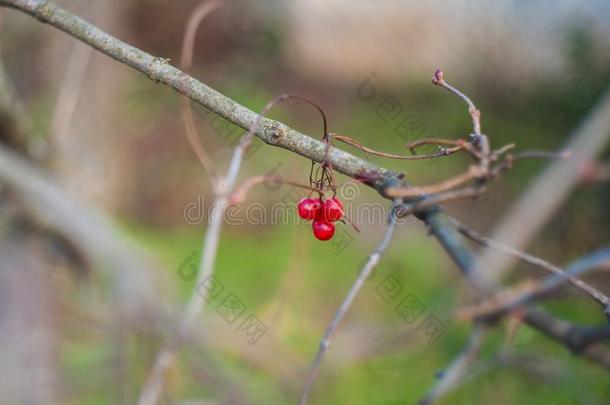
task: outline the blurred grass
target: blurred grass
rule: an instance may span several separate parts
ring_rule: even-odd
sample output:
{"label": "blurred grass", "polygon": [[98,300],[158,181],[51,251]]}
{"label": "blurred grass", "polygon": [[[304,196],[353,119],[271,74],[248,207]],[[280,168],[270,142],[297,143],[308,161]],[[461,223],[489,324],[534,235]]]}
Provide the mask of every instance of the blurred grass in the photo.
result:
{"label": "blurred grass", "polygon": [[[455,294],[454,288],[441,288],[450,281],[447,259],[439,257],[439,250],[432,239],[402,235],[392,244],[379,270],[379,277],[365,287],[343,325],[363,323],[372,327],[377,324],[397,331],[405,329],[405,324],[393,310],[393,305],[385,303],[373,289],[386,273],[395,276],[426,305],[428,311],[440,316],[448,330],[435,344],[427,345],[417,333],[401,341],[388,351],[332,367],[332,347],[313,397],[325,399],[313,403],[387,404],[413,402],[420,398],[434,381],[434,377],[460,349],[467,336],[468,325],[450,320]],[[300,283],[286,299],[280,320],[270,326],[270,332],[282,344],[304,361],[301,366],[305,368],[313,356],[323,329],[351,284],[357,266],[375,241],[367,237],[365,242],[353,243],[342,255],[333,255],[326,244],[312,242],[304,244],[306,263],[298,269]],[[494,402],[499,404],[578,403],[568,398],[588,398],[590,403],[601,403],[609,389],[604,371],[581,359],[524,326],[519,331],[514,341],[508,345],[513,351],[547,356],[565,364],[566,376],[559,382],[549,383],[514,369],[494,369],[485,376],[469,382],[441,402],[462,404]],[[232,227],[225,229],[218,257],[216,276],[229,288],[256,314],[265,313],[265,309],[279,302],[278,289],[284,276],[291,265],[289,256],[296,233],[310,233],[306,224],[295,226],[278,226],[253,234],[245,234]],[[199,226],[175,231],[163,232],[141,226],[130,226],[131,232],[168,262],[168,270],[174,272],[181,261],[199,246],[203,227]],[[247,373],[248,384],[242,390],[270,404],[293,403],[296,392],[286,393],[281,384],[239,356],[222,353],[222,365],[239,373]],[[550,304],[554,312],[585,322],[601,321],[598,316],[586,317],[592,305],[571,301]],[[501,328],[489,337],[484,349],[484,358],[489,358],[500,348],[507,345],[504,332]],[[195,397],[207,394],[193,381],[181,392]],[[193,286],[174,275],[175,281],[185,299]],[[210,305],[207,309],[210,317],[219,317]],[[292,381],[298,391],[301,380]],[[234,347],[236,353],[244,348]]]}

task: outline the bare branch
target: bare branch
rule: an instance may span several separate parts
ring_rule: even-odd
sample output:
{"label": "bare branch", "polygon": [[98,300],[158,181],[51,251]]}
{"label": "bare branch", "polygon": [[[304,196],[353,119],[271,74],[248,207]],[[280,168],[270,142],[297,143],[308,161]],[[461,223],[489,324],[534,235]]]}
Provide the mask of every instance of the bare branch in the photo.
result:
{"label": "bare branch", "polygon": [[[601,154],[610,139],[610,91],[606,91],[588,116],[582,120],[579,126],[572,134],[569,142],[561,149],[571,151],[573,158],[557,160],[552,164],[529,185],[527,191],[521,195],[517,201],[495,228],[490,237],[516,249],[524,249],[540,229],[556,214],[571,191],[582,179],[582,162],[595,161],[597,155]],[[502,255],[492,250],[486,250],[481,258],[480,263],[475,270],[477,277],[485,284],[492,285],[501,279],[514,260],[511,256]]]}
{"label": "bare branch", "polygon": [[54,142],[59,142],[67,133],[78,102],[79,95],[92,52],[91,48],[81,43],[76,43],[72,51],[59,92],[51,121],[49,132],[49,137]]}
{"label": "bare branch", "polygon": [[[532,286],[523,290],[503,291],[499,294],[503,294],[509,299],[498,299],[497,295],[491,297],[487,300],[468,310],[476,319],[494,319],[507,313],[522,307],[530,303],[539,297],[547,294],[569,281],[578,286],[589,294],[602,305],[605,314],[610,319],[610,299],[599,291],[575,278],[589,271],[601,268],[610,268],[610,248],[606,248],[594,252],[587,255],[568,266],[564,272],[560,268],[557,274],[554,270],[555,275],[551,276]],[[537,263],[545,262],[538,259]]]}
{"label": "bare branch", "polygon": [[[486,189],[485,186],[475,186],[477,185],[455,190],[450,190],[428,196],[422,196],[422,198],[404,205],[404,206],[399,209],[399,216],[403,217],[430,209],[432,209],[440,204],[450,201],[477,197],[484,193]],[[397,187],[392,187],[388,189],[388,196],[396,195],[400,197],[402,192],[408,189]]]}
{"label": "bare branch", "polygon": [[[588,335],[599,336],[597,332],[591,333],[590,328],[584,328],[576,326],[564,320],[558,318],[539,308],[528,308],[523,315],[523,321],[528,325],[536,329],[554,341],[569,348],[574,352],[583,356],[605,368],[610,370],[610,351],[602,345],[598,344],[586,345],[582,342],[588,342]],[[488,293],[490,288],[497,288],[498,284],[489,284],[487,279],[481,279],[475,269],[478,264],[477,259],[466,244],[465,240],[451,222],[447,215],[437,215],[437,208],[414,213],[417,217],[426,222],[431,233],[435,236],[479,294]],[[494,271],[493,265],[488,271]]]}
{"label": "bare branch", "polygon": [[529,325],[542,332],[548,337],[556,341],[561,342],[568,347],[575,353],[580,354],[608,370],[610,370],[610,352],[606,346],[598,342],[603,339],[608,340],[610,337],[610,324],[607,324],[591,328],[575,326],[569,322],[551,316],[546,312],[538,308],[529,308],[524,315],[524,321]]}
{"label": "bare branch", "polygon": [[485,172],[489,171],[490,157],[490,145],[488,137],[481,133],[480,112],[476,107],[470,98],[456,88],[452,86],[444,80],[444,75],[441,69],[437,69],[432,79],[432,83],[446,89],[457,96],[465,102],[468,107],[468,111],[473,123],[473,129],[474,133],[473,138],[473,142],[479,149],[481,153],[480,162],[479,162],[481,169]]}
{"label": "bare branch", "polygon": [[461,145],[456,141],[457,146],[450,148],[441,148],[438,152],[425,155],[415,155],[409,156],[399,155],[378,151],[371,148],[367,147],[351,138],[333,133],[331,133],[331,138],[338,141],[342,142],[361,150],[367,154],[370,154],[383,157],[400,160],[419,160],[430,159],[448,156],[461,150],[466,149],[464,141]]}
{"label": "bare branch", "polygon": [[610,299],[600,291],[588,284],[574,277],[568,277],[566,271],[540,258],[517,250],[505,245],[501,244],[483,236],[474,230],[461,223],[456,218],[450,218],[460,233],[472,240],[484,246],[495,249],[503,253],[514,256],[519,260],[523,262],[539,268],[545,271],[564,277],[573,285],[583,291],[590,296],[601,305],[605,310],[610,303]]}
{"label": "bare branch", "polygon": [[242,202],[246,199],[248,193],[252,187],[262,183],[271,183],[281,185],[286,185],[299,188],[318,193],[321,197],[325,194],[323,190],[293,181],[283,179],[281,176],[257,176],[247,179],[233,194],[230,199],[230,204],[234,204]]}
{"label": "bare branch", "polygon": [[473,130],[476,135],[481,135],[480,112],[470,98],[456,88],[452,86],[444,80],[444,74],[442,70],[438,69],[437,68],[432,79],[432,83],[446,89],[457,96],[461,99],[466,103],[468,107],[468,111],[472,118],[473,124]]}
{"label": "bare branch", "polygon": [[328,326],[323,336],[317,353],[308,375],[300,400],[300,404],[303,405],[307,403],[311,390],[319,372],[323,359],[330,346],[332,336],[342,320],[347,313],[356,296],[373,270],[378,264],[383,254],[387,248],[392,238],[396,224],[395,208],[398,203],[394,202],[391,208],[386,231],[382,240],[373,252],[370,254],[368,259],[360,271],[358,276],[347,295]]}
{"label": "bare branch", "polygon": [[159,353],[147,382],[141,392],[138,405],[153,405],[157,403],[162,392],[165,372],[174,362],[177,352],[190,332],[197,318],[203,310],[206,298],[207,290],[198,288],[213,275],[221,230],[226,208],[228,207],[231,195],[235,186],[243,158],[258,126],[265,115],[283,96],[271,100],[261,113],[251,129],[243,135],[233,154],[227,174],[219,183],[219,190],[214,203],[214,209],[210,218],[210,223],[202,243],[202,253],[196,282],[188,303],[185,308],[180,327],[174,342]]}
{"label": "bare branch", "polygon": [[[165,59],[153,56],[115,38],[80,18],[46,0],[0,0],[0,5],[18,9],[32,15],[40,21],[50,24],[86,43],[103,53],[145,74],[153,80],[167,85],[243,129],[249,130],[257,120],[258,114],[241,105],[174,67]],[[353,178],[362,179],[365,183],[382,193],[387,182],[396,178],[397,174],[367,161],[335,148],[327,148],[325,143],[302,134],[276,121],[264,119],[261,126],[257,126],[256,135],[266,143],[283,148],[320,163],[326,161],[332,164],[333,169]]]}
{"label": "bare branch", "polygon": [[469,170],[452,178],[446,180],[436,184],[425,186],[414,186],[410,188],[406,188],[394,187],[387,190],[388,195],[395,197],[410,198],[440,193],[454,188],[474,179],[478,178],[482,175],[477,165],[471,165]]}
{"label": "bare branch", "polygon": [[[212,161],[202,145],[197,133],[192,113],[192,108],[189,99],[185,96],[180,96],[180,103],[181,117],[189,143],[207,173],[213,189],[217,192],[219,186],[217,183],[217,174]],[[180,64],[181,68],[186,71],[190,70],[194,52],[195,39],[197,31],[202,21],[221,4],[221,0],[205,0],[195,8],[188,21],[183,38]]]}

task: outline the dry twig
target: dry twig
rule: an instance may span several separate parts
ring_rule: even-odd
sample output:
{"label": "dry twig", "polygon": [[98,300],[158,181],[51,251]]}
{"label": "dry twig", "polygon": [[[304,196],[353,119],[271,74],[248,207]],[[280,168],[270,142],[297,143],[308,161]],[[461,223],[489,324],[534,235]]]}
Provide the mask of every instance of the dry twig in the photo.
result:
{"label": "dry twig", "polygon": [[523,262],[539,268],[550,273],[566,278],[569,282],[577,288],[583,291],[596,301],[605,309],[610,305],[610,298],[594,287],[574,277],[568,277],[566,271],[538,257],[517,250],[489,239],[463,224],[454,218],[450,218],[460,233],[472,240],[482,245],[512,256]]}
{"label": "dry twig", "polygon": [[[589,254],[585,256],[568,266],[565,271],[561,270],[553,275],[548,277],[537,283],[531,284],[526,288],[519,287],[508,290],[501,291],[482,302],[472,307],[463,308],[460,312],[466,317],[478,319],[495,319],[509,312],[513,311],[531,303],[538,298],[551,292],[567,282],[571,282],[593,297],[603,308],[605,315],[610,319],[610,299],[601,292],[575,278],[589,271],[604,268],[610,268],[610,248],[604,248]],[[548,266],[548,263],[542,264],[540,259],[536,259],[538,265]]]}
{"label": "dry twig", "polygon": [[[213,163],[202,144],[198,136],[192,113],[192,109],[189,98],[183,95],[180,98],[180,103],[181,117],[189,143],[208,175],[211,185],[215,192],[218,192],[218,183],[217,174]],[[202,21],[221,4],[221,0],[205,0],[197,6],[189,18],[184,34],[181,53],[180,65],[183,70],[187,71],[191,68],[192,64],[196,34]]]}
{"label": "dry twig", "polygon": [[230,198],[236,183],[243,158],[258,126],[269,109],[280,99],[276,98],[267,104],[252,127],[241,139],[233,154],[226,176],[219,181],[219,192],[216,197],[210,223],[202,243],[202,252],[196,283],[183,314],[181,325],[173,343],[168,347],[162,350],[157,357],[150,375],[140,395],[139,405],[153,405],[157,403],[162,392],[165,370],[174,363],[176,353],[191,330],[196,319],[202,311],[205,303],[207,290],[198,288],[213,275],[215,261],[217,253],[221,229],[225,211],[229,204]]}
{"label": "dry twig", "polygon": [[311,390],[319,372],[324,357],[330,346],[332,336],[347,313],[358,293],[373,270],[378,264],[383,254],[387,248],[392,238],[396,224],[396,218],[394,209],[397,205],[396,200],[392,205],[385,234],[382,240],[373,252],[369,256],[367,261],[363,266],[350,290],[332,319],[326,330],[320,343],[319,348],[307,377],[306,382],[300,400],[300,404],[303,405],[307,403]]}
{"label": "dry twig", "polygon": [[[330,134],[331,139],[339,141],[347,144],[365,152],[365,154],[370,154],[383,157],[400,160],[420,160],[444,157],[468,148],[466,141],[460,140],[455,142],[451,148],[439,148],[438,152],[430,154],[420,155],[415,154],[411,156],[398,155],[379,151],[373,149],[365,146],[359,142],[351,138],[333,133]],[[415,148],[411,148],[412,152]]]}

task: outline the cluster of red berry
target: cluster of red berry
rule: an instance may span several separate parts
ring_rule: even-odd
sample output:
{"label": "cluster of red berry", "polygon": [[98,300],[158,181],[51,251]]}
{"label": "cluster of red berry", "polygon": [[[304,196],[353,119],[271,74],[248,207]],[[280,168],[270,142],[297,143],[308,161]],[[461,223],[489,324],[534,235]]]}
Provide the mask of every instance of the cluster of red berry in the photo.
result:
{"label": "cluster of red berry", "polygon": [[298,213],[300,217],[306,220],[313,220],[312,228],[314,236],[318,239],[324,241],[331,239],[336,231],[333,222],[341,220],[344,214],[342,202],[336,197],[324,200],[321,196],[319,199],[309,198],[302,199],[298,204]]}

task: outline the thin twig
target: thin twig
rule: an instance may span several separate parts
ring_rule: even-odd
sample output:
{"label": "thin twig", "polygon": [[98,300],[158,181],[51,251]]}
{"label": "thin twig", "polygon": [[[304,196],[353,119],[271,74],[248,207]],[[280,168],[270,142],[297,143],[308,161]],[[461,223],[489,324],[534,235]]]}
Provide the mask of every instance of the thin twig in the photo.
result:
{"label": "thin twig", "polygon": [[491,153],[490,160],[491,161],[493,162],[498,160],[500,156],[501,156],[516,146],[514,143],[509,143],[511,144],[507,144],[496,150]]}
{"label": "thin twig", "polygon": [[[539,268],[543,270],[567,278],[566,271],[538,257],[520,251],[492,240],[480,234],[471,228],[463,224],[456,219],[451,217],[451,220],[460,233],[472,240],[486,247],[495,249],[503,253],[514,256],[519,260],[523,262]],[[574,277],[568,277],[567,280],[574,286],[583,291],[600,304],[605,309],[610,303],[610,298],[597,289],[586,283]]]}
{"label": "thin twig", "polygon": [[[213,163],[202,144],[198,136],[192,113],[192,109],[189,98],[184,95],[180,97],[180,104],[181,118],[187,137],[188,142],[207,173],[210,182],[214,191],[218,192],[217,174]],[[191,70],[196,34],[202,21],[221,4],[221,0],[205,0],[195,8],[188,21],[183,38],[180,62],[181,68],[186,71]]]}
{"label": "thin twig", "polygon": [[248,179],[241,184],[233,194],[230,199],[230,204],[234,204],[242,202],[247,198],[247,195],[251,188],[262,183],[271,183],[281,185],[288,185],[294,187],[301,188],[309,191],[318,193],[320,196],[324,196],[325,192],[323,190],[293,181],[284,179],[280,176],[271,176],[264,175],[260,176],[255,176]]}
{"label": "thin twig", "polygon": [[399,155],[378,151],[371,148],[367,147],[351,138],[333,133],[331,133],[331,138],[338,141],[342,142],[361,150],[367,154],[370,154],[383,157],[400,160],[420,160],[444,157],[465,149],[465,143],[451,148],[442,148],[437,152],[431,154],[404,156],[406,155]]}
{"label": "thin twig", "polygon": [[472,100],[463,93],[445,81],[443,72],[439,69],[437,69],[432,79],[432,83],[446,89],[457,96],[465,102],[468,107],[468,111],[473,123],[474,139],[474,143],[478,146],[481,153],[480,164],[482,169],[486,171],[489,169],[490,159],[490,146],[488,137],[481,132],[481,125],[480,121],[481,113],[476,107]]}
{"label": "thin twig", "polygon": [[558,152],[546,151],[533,151],[525,151],[513,155],[511,154],[507,155],[505,159],[493,168],[491,169],[490,178],[494,179],[509,169],[513,167],[514,162],[532,159],[543,159],[558,160],[567,159],[572,156],[571,151],[567,150]]}
{"label": "thin twig", "polygon": [[451,92],[457,96],[461,99],[467,104],[469,113],[472,117],[474,133],[477,135],[481,135],[480,112],[470,98],[456,88],[452,86],[444,80],[444,75],[443,70],[437,69],[434,75],[432,80],[433,84],[437,85]]}
{"label": "thin twig", "polygon": [[385,234],[382,240],[373,252],[370,254],[368,259],[360,271],[358,276],[327,328],[320,343],[319,348],[309,372],[300,400],[300,404],[303,405],[307,403],[312,388],[318,374],[324,357],[330,346],[332,336],[342,320],[347,313],[356,296],[373,270],[378,264],[383,254],[387,248],[392,238],[396,224],[396,219],[394,210],[397,205],[396,200],[392,205]]}
{"label": "thin twig", "polygon": [[487,332],[487,328],[483,325],[477,324],[471,333],[466,345],[458,355],[444,371],[442,371],[439,380],[423,399],[419,401],[419,405],[430,405],[453,388],[460,383],[469,366],[477,356],[484,338]]}
{"label": "thin twig", "polygon": [[[468,171],[438,183],[426,186],[413,187],[391,187],[386,190],[386,195],[395,198],[399,197],[404,198],[422,197],[425,196],[434,197],[438,204],[447,200],[448,195],[452,199],[471,197],[474,194],[480,194],[484,184],[497,179],[500,174],[513,167],[513,162],[528,159],[564,159],[570,156],[569,152],[564,151],[559,153],[544,151],[527,151],[514,155],[509,155],[501,162],[487,171],[479,164],[470,166]],[[509,144],[493,152],[489,159],[492,162],[514,145]],[[459,190],[451,190],[471,180],[478,180],[479,184],[472,187]],[[446,196],[437,194],[449,192]]]}
{"label": "thin twig", "polygon": [[463,140],[459,140],[436,138],[423,138],[411,142],[405,145],[406,148],[410,150],[414,154],[416,154],[416,149],[421,146],[428,145],[440,146],[445,147],[459,147],[463,145],[461,144],[467,142]]}
{"label": "thin twig", "polygon": [[[486,189],[485,186],[474,186],[470,187],[433,194],[415,202],[407,204],[402,208],[400,210],[399,216],[404,217],[444,203],[450,201],[477,197],[484,193]],[[400,188],[389,188],[387,195],[391,197],[400,197],[402,191],[408,189]]]}
{"label": "thin twig", "polygon": [[[601,154],[610,140],[610,91],[606,90],[590,113],[582,119],[576,130],[571,134],[570,139],[561,149],[571,151],[575,159],[558,159],[536,178],[531,181],[527,189],[512,206],[505,216],[500,220],[490,236],[493,240],[499,240],[517,249],[524,249],[541,229],[561,208],[565,200],[582,179],[581,161],[595,161],[597,155]],[[511,256],[502,255],[492,250],[486,250],[475,269],[476,278],[489,285],[494,285],[501,279],[514,260]]]}
{"label": "thin twig", "polygon": [[62,141],[69,129],[77,104],[82,85],[92,52],[91,48],[82,43],[77,43],[72,50],[59,91],[52,116],[49,132],[49,138],[57,145]]}
{"label": "thin twig", "polygon": [[[513,291],[512,290],[499,292],[510,299],[498,299],[496,295],[489,298],[468,311],[477,319],[493,319],[522,307],[530,303],[539,297],[547,294],[569,281],[575,280],[579,281],[575,277],[583,274],[589,271],[601,268],[610,268],[610,248],[604,248],[589,254],[585,256],[568,266],[565,271],[546,278],[532,287],[527,288],[523,291],[517,290]],[[605,316],[610,317],[610,299],[602,293],[591,287],[585,284],[585,288],[581,287],[603,306]],[[480,311],[478,308],[485,309]]]}
{"label": "thin twig", "polygon": [[216,197],[209,225],[202,243],[202,252],[197,279],[189,300],[184,311],[180,327],[174,342],[160,352],[156,359],[149,377],[140,395],[139,405],[153,405],[157,403],[162,392],[165,372],[175,361],[176,354],[192,328],[195,321],[202,311],[205,303],[207,290],[198,287],[213,275],[215,261],[217,253],[223,219],[232,192],[234,188],[243,158],[258,126],[269,109],[276,103],[279,98],[275,98],[265,106],[254,125],[241,139],[233,154],[227,174],[224,178],[219,180],[219,192]]}
{"label": "thin twig", "polygon": [[387,191],[388,195],[394,197],[409,198],[428,195],[435,194],[447,191],[463,184],[467,182],[480,177],[481,173],[477,165],[470,166],[468,171],[446,180],[432,185],[407,188],[389,188]]}

